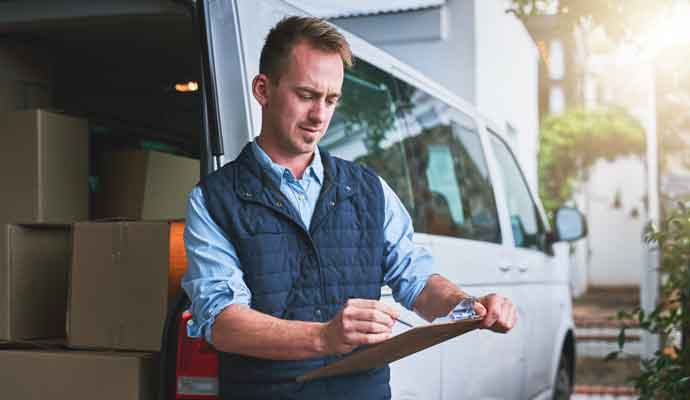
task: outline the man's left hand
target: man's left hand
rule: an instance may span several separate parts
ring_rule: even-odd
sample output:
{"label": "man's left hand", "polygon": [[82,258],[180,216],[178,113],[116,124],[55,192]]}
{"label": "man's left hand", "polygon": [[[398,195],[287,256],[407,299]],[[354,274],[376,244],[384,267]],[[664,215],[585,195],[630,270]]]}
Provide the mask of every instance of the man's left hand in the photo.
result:
{"label": "man's left hand", "polygon": [[475,305],[475,312],[483,319],[480,324],[480,328],[485,329],[489,329],[495,332],[502,333],[506,333],[514,327],[517,321],[517,309],[511,300],[505,297],[493,293],[488,295],[477,298]]}

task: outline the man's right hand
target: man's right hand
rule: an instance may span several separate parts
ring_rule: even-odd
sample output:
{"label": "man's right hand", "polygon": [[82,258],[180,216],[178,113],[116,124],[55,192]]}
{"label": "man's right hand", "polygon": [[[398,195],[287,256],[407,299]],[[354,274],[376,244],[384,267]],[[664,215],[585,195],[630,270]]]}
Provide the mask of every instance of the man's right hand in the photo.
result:
{"label": "man's right hand", "polygon": [[349,352],[361,345],[378,343],[392,337],[392,328],[399,314],[393,307],[376,300],[360,299],[349,299],[341,311],[330,321],[323,326],[321,337],[327,354],[340,354]]}

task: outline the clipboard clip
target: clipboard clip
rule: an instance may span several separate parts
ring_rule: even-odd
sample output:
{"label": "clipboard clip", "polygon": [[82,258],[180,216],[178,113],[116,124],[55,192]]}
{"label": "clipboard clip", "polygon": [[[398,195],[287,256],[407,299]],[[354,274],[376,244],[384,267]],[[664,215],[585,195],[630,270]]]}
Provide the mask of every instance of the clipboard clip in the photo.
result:
{"label": "clipboard clip", "polygon": [[474,308],[477,298],[473,296],[469,296],[461,300],[455,308],[449,313],[448,318],[454,321],[477,318],[478,316]]}

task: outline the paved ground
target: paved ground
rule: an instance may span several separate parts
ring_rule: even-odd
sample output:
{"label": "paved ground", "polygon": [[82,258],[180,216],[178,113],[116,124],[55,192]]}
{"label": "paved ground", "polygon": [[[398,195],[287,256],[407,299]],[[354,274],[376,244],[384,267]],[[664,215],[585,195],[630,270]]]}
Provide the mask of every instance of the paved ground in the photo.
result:
{"label": "paved ground", "polygon": [[620,309],[631,310],[639,305],[639,287],[592,287],[582,296],[573,300],[573,312],[575,320],[582,319],[604,319],[615,316]]}
{"label": "paved ground", "polygon": [[573,301],[573,311],[576,328],[578,358],[576,364],[576,392],[570,399],[575,400],[628,400],[637,399],[627,378],[639,372],[639,330],[634,327],[627,331],[627,343],[625,349],[631,355],[625,358],[606,362],[602,358],[611,351],[617,350],[617,339],[620,323],[615,317],[619,310],[631,311],[639,305],[639,287],[627,287],[625,288],[590,288],[585,295]]}

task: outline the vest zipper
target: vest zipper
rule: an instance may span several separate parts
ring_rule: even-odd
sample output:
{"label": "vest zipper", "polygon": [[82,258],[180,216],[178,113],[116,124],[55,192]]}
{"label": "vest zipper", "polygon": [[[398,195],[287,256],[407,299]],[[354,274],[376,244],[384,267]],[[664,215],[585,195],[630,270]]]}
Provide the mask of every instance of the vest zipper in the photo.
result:
{"label": "vest zipper", "polygon": [[[326,298],[325,282],[325,278],[323,270],[321,261],[316,247],[312,237],[311,226],[307,232],[308,236],[316,258],[319,271],[320,283],[322,299],[322,303],[325,305],[327,303]],[[329,179],[325,179],[324,186],[318,199],[314,210],[319,210],[321,204],[326,195],[332,186],[332,181]],[[313,215],[312,217],[312,223],[314,220]],[[325,322],[324,320],[319,322]]]}

